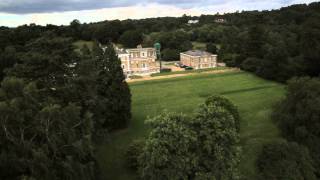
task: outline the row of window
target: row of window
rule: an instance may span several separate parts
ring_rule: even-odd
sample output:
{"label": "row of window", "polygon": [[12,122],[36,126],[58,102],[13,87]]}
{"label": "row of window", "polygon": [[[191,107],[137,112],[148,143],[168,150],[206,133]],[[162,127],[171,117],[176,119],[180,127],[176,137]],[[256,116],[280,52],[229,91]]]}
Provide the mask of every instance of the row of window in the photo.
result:
{"label": "row of window", "polygon": [[[139,64],[132,65],[131,67],[135,68],[147,68],[148,66],[148,64],[146,63],[142,63],[140,67],[139,66]],[[126,68],[125,64],[122,64],[122,68],[125,69]]]}
{"label": "row of window", "polygon": [[147,53],[143,52],[142,53],[138,52],[132,52],[130,53],[130,57],[136,58],[139,57],[137,58],[142,57],[153,57],[154,56],[154,52],[152,51],[147,51]]}
{"label": "row of window", "polygon": [[[200,58],[200,62],[205,62],[214,61],[214,58],[210,57],[206,57],[204,58]],[[188,57],[184,57],[183,56],[182,61],[188,60],[190,61],[194,61],[198,62],[198,59],[196,58]]]}

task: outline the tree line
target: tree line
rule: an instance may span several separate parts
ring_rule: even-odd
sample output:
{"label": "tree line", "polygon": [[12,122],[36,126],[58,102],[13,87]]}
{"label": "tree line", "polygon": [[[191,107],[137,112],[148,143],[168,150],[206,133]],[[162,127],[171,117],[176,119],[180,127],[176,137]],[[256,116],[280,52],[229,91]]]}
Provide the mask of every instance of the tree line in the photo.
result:
{"label": "tree line", "polygon": [[[139,44],[151,47],[155,41],[162,44],[162,55],[165,60],[178,59],[180,52],[191,49],[193,41],[205,43],[209,52],[218,52],[220,60],[226,62],[228,66],[238,67],[264,78],[284,82],[295,76],[309,76],[314,77],[295,78],[288,82],[288,95],[276,106],[273,116],[286,140],[265,145],[257,162],[257,166],[262,179],[316,179],[320,177],[319,169],[319,98],[320,48],[320,2],[307,5],[297,5],[270,11],[249,11],[232,13],[221,15],[203,15],[199,17],[184,16],[176,18],[170,17],[120,21],[116,20],[85,24],[81,24],[77,19],[68,26],[57,26],[53,25],[41,26],[33,24],[20,26],[16,28],[0,27],[0,78],[1,82],[0,95],[0,179],[96,179],[99,174],[94,155],[94,145],[105,140],[108,132],[125,127],[130,119],[130,92],[123,75],[119,61],[110,43],[120,43],[127,47],[134,47]],[[134,167],[138,167],[141,177],[148,179],[156,179],[154,175],[164,178],[200,178],[214,177],[218,179],[236,177],[237,158],[235,145],[238,140],[236,115],[224,105],[219,105],[220,99],[199,107],[199,113],[194,118],[173,114],[164,114],[150,121],[151,133],[145,143],[132,147],[133,151],[128,153]],[[222,120],[232,126],[225,127],[235,136],[220,138],[226,145],[213,144],[216,131],[212,132],[206,126],[211,127]],[[91,40],[96,42],[91,49],[85,46],[76,54],[72,43],[77,40]],[[193,19],[199,19],[199,24],[188,25],[187,21]],[[215,148],[231,152],[225,157],[220,155],[226,151],[214,152]],[[169,156],[177,161],[173,164],[165,160]],[[105,52],[100,48],[99,43],[107,45]],[[223,23],[214,22],[218,18],[226,19]],[[176,151],[175,143],[182,147]],[[172,136],[171,131],[182,136]],[[219,162],[211,159],[223,158]],[[155,161],[155,155],[162,158]],[[171,173],[174,169],[181,173]],[[174,153],[166,154],[169,150]]]}

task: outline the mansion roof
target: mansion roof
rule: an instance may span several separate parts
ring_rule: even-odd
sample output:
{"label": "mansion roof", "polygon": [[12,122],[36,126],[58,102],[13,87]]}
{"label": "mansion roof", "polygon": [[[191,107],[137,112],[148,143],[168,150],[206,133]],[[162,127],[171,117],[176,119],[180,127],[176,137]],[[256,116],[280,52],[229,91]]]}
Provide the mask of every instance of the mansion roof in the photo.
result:
{"label": "mansion roof", "polygon": [[199,50],[188,50],[190,51],[183,52],[180,54],[185,54],[191,56],[210,56],[215,55],[208,52]]}
{"label": "mansion roof", "polygon": [[130,52],[134,52],[149,51],[155,51],[155,48],[150,48],[152,47],[145,48],[140,47],[136,48],[124,49],[116,48],[116,53],[119,54],[129,54]]}

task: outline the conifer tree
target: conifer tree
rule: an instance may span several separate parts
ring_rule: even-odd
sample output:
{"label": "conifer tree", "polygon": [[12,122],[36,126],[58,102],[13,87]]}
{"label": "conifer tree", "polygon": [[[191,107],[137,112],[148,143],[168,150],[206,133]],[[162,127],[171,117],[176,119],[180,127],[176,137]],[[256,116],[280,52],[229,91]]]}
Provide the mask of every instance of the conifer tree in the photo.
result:
{"label": "conifer tree", "polygon": [[104,127],[111,130],[114,129],[123,128],[127,126],[128,121],[131,117],[131,96],[130,91],[128,85],[125,81],[125,77],[122,69],[120,60],[116,54],[112,44],[108,44],[102,57],[101,62],[98,62],[98,70],[97,89],[98,99],[100,99],[100,108],[101,114],[104,119],[103,124]]}

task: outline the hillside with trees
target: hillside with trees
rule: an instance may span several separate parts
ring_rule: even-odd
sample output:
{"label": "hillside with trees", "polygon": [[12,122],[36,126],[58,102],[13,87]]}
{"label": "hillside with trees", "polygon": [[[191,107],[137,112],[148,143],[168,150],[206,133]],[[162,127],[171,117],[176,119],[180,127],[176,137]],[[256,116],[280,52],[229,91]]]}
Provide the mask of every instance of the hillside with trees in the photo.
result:
{"label": "hillside with trees", "polygon": [[[197,110],[194,116],[172,113],[164,113],[148,120],[150,130],[145,139],[134,142],[127,151],[128,166],[143,179],[223,179],[240,179],[239,164],[241,157],[239,149],[241,119],[237,108],[226,98],[209,94],[200,90],[208,91],[209,86],[214,91],[220,86],[219,94],[232,94],[262,89],[267,94],[281,84],[287,86],[287,94],[273,109],[272,118],[279,128],[284,141],[265,143],[270,139],[246,143],[250,145],[264,143],[260,152],[256,146],[252,152],[247,148],[248,152],[259,153],[257,160],[252,158],[256,165],[260,179],[319,179],[320,175],[320,98],[320,1],[308,4],[294,5],[271,11],[248,11],[211,15],[152,18],[136,20],[116,20],[93,23],[83,23],[75,19],[67,26],[48,25],[44,26],[33,24],[12,28],[0,26],[0,179],[21,179],[25,180],[42,179],[49,180],[68,179],[73,180],[101,179],[101,172],[96,155],[98,146],[112,139],[111,133],[124,129],[129,125],[131,118],[131,93],[122,70],[120,61],[114,49],[114,44],[130,49],[140,44],[151,47],[156,41],[162,44],[161,54],[164,61],[179,60],[179,53],[193,48],[193,44],[201,43],[207,51],[218,54],[219,60],[231,67],[236,67],[248,72],[242,77],[249,78],[252,74],[271,81],[266,84],[259,78],[253,82],[260,86],[249,86],[250,82],[244,81],[246,86],[225,90],[226,84],[218,84],[214,87],[208,85],[211,81],[198,81],[202,86],[192,87],[192,92],[203,99],[207,99]],[[165,105],[159,103],[161,97],[157,97],[155,104],[144,97],[140,104],[154,104],[160,106],[149,108],[158,113]],[[270,104],[259,107],[258,102],[247,108],[257,107],[262,116],[268,116]],[[75,43],[80,41],[89,41],[92,47],[85,45],[76,50]],[[259,116],[248,116],[252,111],[244,111],[244,116],[261,120]],[[133,137],[141,136],[147,128],[136,126],[143,132]],[[198,24],[188,24],[188,20],[199,20]],[[189,110],[194,107],[181,106],[181,110]],[[241,73],[221,76],[231,76],[235,79]],[[190,104],[197,103],[199,99],[191,99],[195,102],[183,101]],[[275,99],[279,100],[280,96],[272,94]],[[271,102],[262,99],[259,103]],[[183,97],[179,93],[174,92],[176,96]],[[149,109],[144,107],[139,111],[145,111]],[[248,133],[246,138],[250,139],[249,135],[257,135]],[[245,127],[252,122],[246,121]],[[180,87],[186,88],[186,82]],[[160,86],[153,87],[152,92]],[[251,97],[261,98],[250,94]],[[176,101],[175,97],[169,101]]]}
{"label": "hillside with trees", "polygon": [[[308,5],[304,4],[298,5],[294,5],[277,10],[267,11],[247,11],[232,13],[221,15],[203,15],[199,17],[184,16],[175,18],[171,17],[142,19],[140,20],[126,20],[122,21],[116,20],[99,22],[97,23],[81,24],[77,19],[70,23],[70,26],[57,26],[53,25],[41,26],[33,24],[21,26],[14,28],[0,27],[0,51],[3,59],[0,66],[2,70],[13,65],[16,59],[13,55],[15,51],[19,51],[27,42],[48,33],[52,33],[60,37],[69,37],[75,40],[97,41],[103,44],[110,42],[123,44],[126,47],[133,47],[138,44],[142,44],[146,46],[152,46],[156,42],[162,43],[162,55],[165,60],[178,60],[180,52],[188,50],[192,48],[191,42],[195,41],[208,44],[208,51],[213,52],[217,51],[220,61],[226,62],[230,66],[240,67],[241,69],[252,72],[264,78],[284,82],[294,76],[308,75],[311,76],[318,76],[320,71],[319,55],[320,39],[320,2],[315,2]],[[198,19],[200,23],[189,25],[187,22],[192,19]],[[219,45],[218,51],[211,44]],[[216,22],[216,19],[224,19],[224,22]]]}

